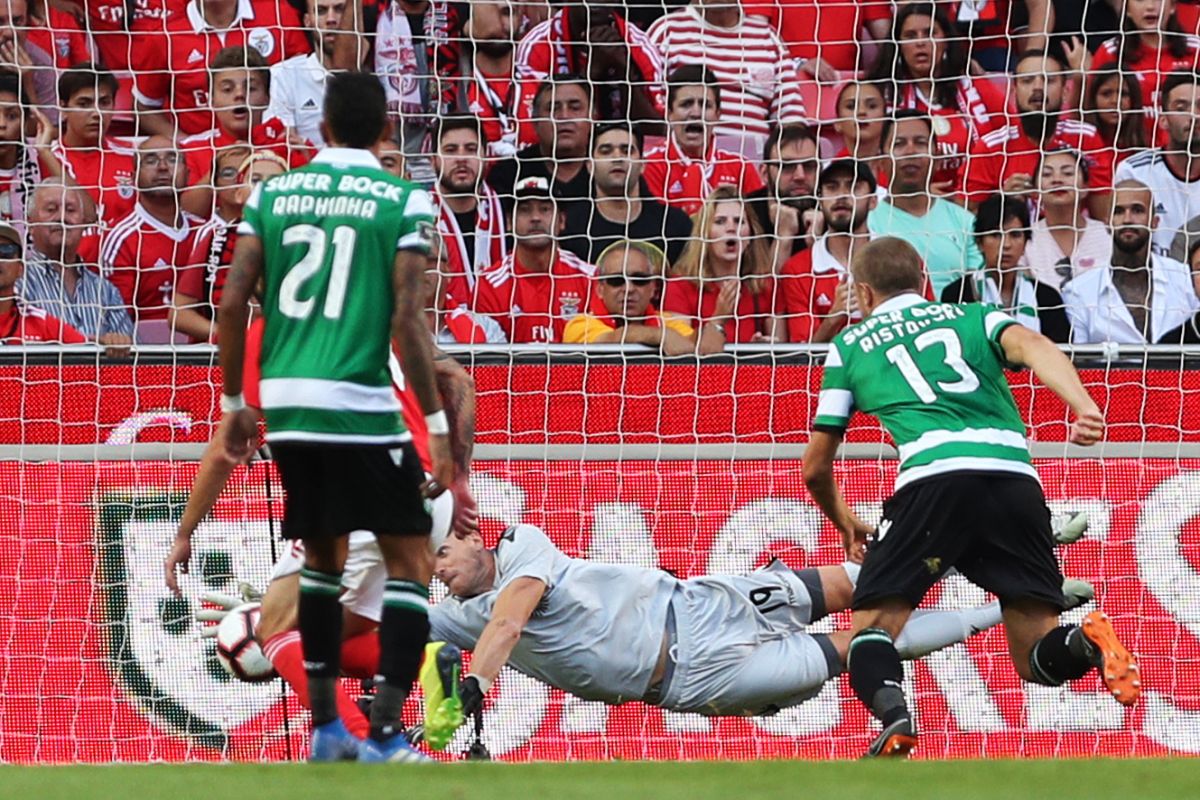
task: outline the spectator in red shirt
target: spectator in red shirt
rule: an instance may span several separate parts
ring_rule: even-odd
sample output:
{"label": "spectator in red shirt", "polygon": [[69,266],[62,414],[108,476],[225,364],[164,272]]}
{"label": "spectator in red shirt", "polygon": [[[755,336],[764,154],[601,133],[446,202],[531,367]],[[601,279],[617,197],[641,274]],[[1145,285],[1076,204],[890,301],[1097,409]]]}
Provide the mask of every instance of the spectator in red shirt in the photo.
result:
{"label": "spectator in red shirt", "polygon": [[693,216],[693,232],[691,240],[673,269],[665,289],[661,310],[682,316],[694,330],[708,325],[723,334],[727,341],[736,343],[786,341],[786,328],[776,316],[778,302],[772,274],[772,260],[769,246],[756,219],[733,186],[720,186],[710,194],[699,212]]}
{"label": "spectator in red shirt", "polygon": [[714,75],[702,66],[690,65],[676,69],[668,78],[668,137],[666,145],[647,151],[644,176],[649,192],[669,205],[678,207],[690,214],[696,213],[716,186],[733,186],[741,197],[763,188],[763,180],[756,170],[739,155],[716,148],[714,130],[720,115],[720,88]]}
{"label": "spectator in red shirt", "polygon": [[188,335],[194,342],[215,342],[217,330],[216,315],[237,239],[237,226],[241,221],[245,204],[253,187],[264,180],[287,171],[288,165],[281,157],[268,150],[252,153],[249,147],[238,146],[223,150],[217,155],[211,180],[215,188],[216,208],[212,216],[197,229],[191,254],[184,269],[178,275],[169,317],[172,329]]}
{"label": "spectator in red shirt", "polygon": [[889,34],[892,5],[888,0],[747,0],[741,0],[747,14],[764,16],[779,30],[781,38],[805,75],[828,82],[836,80],[839,72],[850,72],[860,68],[861,51],[858,39],[861,31],[866,27],[875,40],[884,40]]}
{"label": "spectator in red shirt", "polygon": [[435,231],[432,235],[425,277],[427,294],[425,305],[427,320],[438,344],[464,344],[507,343],[507,338],[503,329],[492,317],[472,312],[468,304],[457,301],[449,290],[450,280],[453,276],[449,258],[449,251],[443,236]]}
{"label": "spectator in red shirt", "polygon": [[862,83],[856,80],[844,82],[838,91],[836,98],[836,119],[832,125],[842,139],[843,147],[833,158],[852,158],[868,165],[874,173],[877,181],[886,175],[887,156],[883,151],[882,139],[883,123],[887,113],[887,102],[884,87],[875,83]]}
{"label": "spectator in red shirt", "polygon": [[465,33],[473,44],[472,74],[465,78],[465,90],[458,93],[458,106],[478,117],[483,123],[488,156],[501,159],[515,155],[518,146],[517,125],[514,110],[517,88],[513,78],[513,55],[517,21],[512,5],[506,2],[471,2]]}
{"label": "spectator in red shirt", "polygon": [[95,43],[98,54],[96,62],[119,75],[119,80],[128,87],[128,71],[136,49],[156,40],[155,34],[161,34],[168,22],[180,16],[184,11],[186,0],[88,0],[82,3],[87,17],[85,25]]}
{"label": "spectator in red shirt", "polygon": [[1200,68],[1200,40],[1185,33],[1177,16],[1174,0],[1125,0],[1125,13],[1122,33],[1104,42],[1089,61],[1084,61],[1084,70],[1090,73],[1116,64],[1125,72],[1137,76],[1147,108],[1154,109],[1159,106],[1158,91],[1166,75],[1177,70]]}
{"label": "spectator in red shirt", "polygon": [[208,66],[219,51],[225,48],[254,48],[271,64],[294,55],[308,53],[311,49],[298,11],[289,3],[276,0],[190,0],[182,14],[169,23],[163,34],[143,36],[131,59],[141,131],[173,137],[177,130],[187,136],[211,130],[216,124],[210,105],[210,83]]}
{"label": "spectator in red shirt", "polygon": [[437,179],[433,195],[439,215],[437,228],[445,245],[449,266],[448,289],[459,302],[469,303],[479,274],[508,255],[507,234],[503,209],[495,191],[481,181],[487,143],[482,134],[483,122],[475,117],[463,115],[439,117],[431,134],[434,147],[433,164]]}
{"label": "spectator in red shirt", "polygon": [[939,157],[932,179],[932,190],[940,194],[951,194],[956,188],[957,174],[973,140],[1004,123],[1006,100],[1002,91],[986,77],[972,77],[969,73],[969,54],[966,42],[938,5],[928,2],[909,2],[901,7],[894,21],[890,38],[884,44],[867,78],[888,90],[891,109],[912,109],[932,116]]}
{"label": "spectator in red shirt", "polygon": [[515,205],[513,213],[514,250],[509,256],[491,267],[479,277],[473,309],[496,320],[512,343],[560,343],[565,325],[573,317],[590,307],[594,267],[557,246],[556,239],[563,229],[564,216],[553,198],[549,182],[543,177],[530,177],[518,183],[515,190]]}
{"label": "spectator in red shirt", "polygon": [[1052,149],[1067,148],[1082,151],[1089,159],[1090,182],[1089,209],[1095,219],[1106,219],[1109,190],[1112,184],[1112,165],[1109,151],[1093,126],[1064,115],[1062,110],[1065,64],[1040,50],[1029,50],[1017,62],[1012,86],[1018,117],[1016,123],[992,131],[973,143],[960,175],[962,190],[969,208],[973,210],[987,197],[999,191],[1008,196],[1032,194],[1042,154]]}
{"label": "spectator in red shirt", "polygon": [[[51,152],[63,171],[87,194],[95,208],[93,219],[108,225],[125,216],[132,210],[135,199],[133,151],[125,144],[108,136],[119,82],[112,73],[101,70],[90,64],[83,64],[64,71],[59,79],[58,92],[63,104],[61,115],[61,133]],[[44,161],[42,166],[49,172],[57,171]]]}
{"label": "spectator in red shirt", "polygon": [[189,174],[196,183],[185,195],[185,208],[197,216],[206,217],[212,212],[212,187],[208,178],[212,175],[214,158],[222,149],[246,145],[256,149],[268,149],[285,159],[293,168],[307,163],[312,148],[296,134],[289,134],[285,126],[277,120],[263,121],[263,113],[269,102],[270,72],[265,60],[256,50],[242,47],[230,47],[218,52],[210,65],[211,103],[216,123],[213,129],[184,138],[179,142],[188,162]]}
{"label": "spectator in red shirt", "polygon": [[0,344],[7,345],[46,343],[79,344],[87,342],[87,338],[66,323],[33,306],[23,305],[16,296],[16,286],[23,273],[22,248],[22,235],[8,223],[0,223]]}
{"label": "spectator in red shirt", "polygon": [[849,281],[849,267],[856,246],[871,239],[867,224],[868,215],[877,203],[875,176],[866,164],[847,158],[833,161],[821,172],[818,203],[823,231],[811,247],[799,253],[787,262],[779,279],[782,305],[781,312],[788,327],[788,340],[794,342],[827,343],[849,323],[861,319]]}
{"label": "spectator in red shirt", "polygon": [[[183,211],[179,199],[180,190],[187,184],[187,168],[185,160],[168,137],[150,136],[142,143],[137,151],[136,170],[137,201],[132,211],[105,233],[101,249],[101,271],[119,289],[137,327],[148,321],[167,320],[174,293],[177,265],[186,264],[192,252],[195,231],[201,220]],[[138,341],[144,341],[147,335],[138,330]],[[164,331],[154,334],[154,338],[163,339]]]}
{"label": "spectator in red shirt", "polygon": [[1114,168],[1131,155],[1150,147],[1148,132],[1151,131],[1151,124],[1143,110],[1145,106],[1141,90],[1141,85],[1136,76],[1123,72],[1115,64],[1100,70],[1094,71],[1089,75],[1084,103],[1084,120],[1095,127],[1099,135],[1108,148]]}
{"label": "spectator in red shirt", "polygon": [[640,28],[627,22],[620,12],[625,6],[605,0],[571,3],[555,12],[551,18],[531,29],[518,44],[515,59],[515,76],[520,90],[516,105],[521,144],[532,143],[535,134],[530,123],[534,118],[534,99],[543,81],[554,74],[577,74],[586,76],[596,87],[596,109],[600,119],[662,121],[664,64],[659,52]]}

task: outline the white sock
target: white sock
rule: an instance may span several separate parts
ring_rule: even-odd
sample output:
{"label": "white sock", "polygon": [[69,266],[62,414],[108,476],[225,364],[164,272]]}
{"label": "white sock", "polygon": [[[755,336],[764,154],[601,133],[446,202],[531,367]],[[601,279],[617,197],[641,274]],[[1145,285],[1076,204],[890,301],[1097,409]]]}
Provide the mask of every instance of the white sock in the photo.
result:
{"label": "white sock", "polygon": [[999,601],[994,601],[986,605],[960,610],[915,610],[895,641],[895,646],[902,659],[913,660],[949,646],[965,641],[970,635],[990,628],[1002,622],[1002,616]]}

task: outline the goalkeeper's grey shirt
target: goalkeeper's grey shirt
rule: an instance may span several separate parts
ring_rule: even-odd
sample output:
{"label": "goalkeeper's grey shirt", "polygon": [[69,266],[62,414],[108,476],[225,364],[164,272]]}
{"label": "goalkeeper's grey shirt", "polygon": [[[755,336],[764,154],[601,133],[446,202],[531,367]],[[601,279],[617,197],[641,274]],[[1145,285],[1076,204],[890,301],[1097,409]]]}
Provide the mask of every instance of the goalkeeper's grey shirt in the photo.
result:
{"label": "goalkeeper's grey shirt", "polygon": [[507,585],[518,578],[530,577],[546,583],[546,591],[525,627],[508,663],[523,673],[569,691],[583,699],[619,703],[643,698],[660,655],[670,601],[679,582],[664,571],[615,565],[567,557],[539,529],[528,525],[517,525],[503,535],[495,552],[496,570],[494,589],[467,600],[451,596],[430,608],[431,640],[445,640],[465,649],[473,649],[490,619],[496,598]]}

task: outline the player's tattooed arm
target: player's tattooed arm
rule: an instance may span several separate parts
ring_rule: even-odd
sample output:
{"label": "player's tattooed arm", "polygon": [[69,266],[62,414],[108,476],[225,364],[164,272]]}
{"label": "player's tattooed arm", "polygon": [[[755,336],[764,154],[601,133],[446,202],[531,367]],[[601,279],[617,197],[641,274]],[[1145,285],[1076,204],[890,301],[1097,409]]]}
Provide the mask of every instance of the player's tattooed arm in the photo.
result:
{"label": "player's tattooed arm", "polygon": [[261,241],[257,236],[243,235],[238,238],[233,259],[222,294],[218,317],[219,345],[220,364],[225,383],[225,395],[236,395],[242,393],[243,365],[247,324],[250,311],[249,304],[262,272],[263,262],[263,250]]}
{"label": "player's tattooed arm", "polygon": [[[428,417],[444,410],[434,376],[431,339],[424,307],[427,292],[425,282],[426,256],[422,252],[407,249],[398,251],[394,260],[393,273],[395,300],[392,324],[392,333],[403,374],[417,399],[423,413]],[[450,453],[449,436],[431,433],[428,439],[432,478],[425,484],[424,489],[428,496],[435,496],[450,487],[454,479],[455,469]]]}
{"label": "player's tattooed arm", "polygon": [[471,376],[454,358],[434,345],[433,351],[435,379],[449,423],[451,454],[459,477],[469,475],[473,452],[475,433],[475,382]]}

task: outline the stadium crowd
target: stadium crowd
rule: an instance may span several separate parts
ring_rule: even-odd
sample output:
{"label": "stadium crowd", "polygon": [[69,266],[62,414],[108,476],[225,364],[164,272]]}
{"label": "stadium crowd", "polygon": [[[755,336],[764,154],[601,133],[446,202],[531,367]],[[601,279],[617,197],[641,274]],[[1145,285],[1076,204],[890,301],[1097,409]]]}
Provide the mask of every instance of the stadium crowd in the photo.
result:
{"label": "stadium crowd", "polygon": [[271,0],[0,0],[0,342],[95,342],[119,356],[133,343],[209,343],[241,213],[254,184],[308,161],[324,144],[320,122],[326,77],[341,68],[373,71],[386,88],[396,144],[381,154],[381,166],[428,186],[439,214],[429,285],[429,314],[445,343],[624,343],[674,354],[719,352],[729,343],[826,342],[859,314],[847,279],[854,248],[880,234],[902,237],[922,254],[930,299],[995,304],[1060,343],[1200,343],[1200,3],[1195,0],[937,0],[697,0],[554,2]]}

